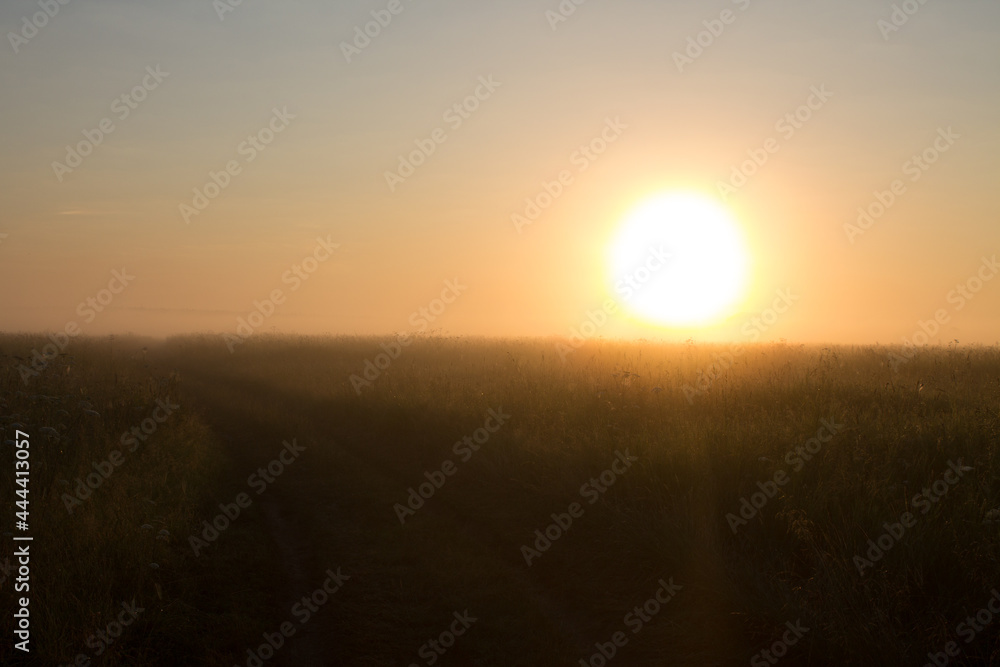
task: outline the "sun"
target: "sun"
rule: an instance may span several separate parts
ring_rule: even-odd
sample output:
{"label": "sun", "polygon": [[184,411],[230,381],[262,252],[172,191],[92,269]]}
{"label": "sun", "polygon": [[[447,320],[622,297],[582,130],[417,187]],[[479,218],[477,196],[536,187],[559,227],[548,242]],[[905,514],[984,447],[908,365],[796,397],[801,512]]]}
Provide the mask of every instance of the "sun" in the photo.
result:
{"label": "sun", "polygon": [[745,295],[748,281],[748,255],[741,230],[728,210],[713,199],[692,193],[670,193],[652,197],[639,205],[627,215],[611,245],[609,263],[611,285],[619,299],[632,313],[653,324],[679,327],[708,324],[726,317]]}

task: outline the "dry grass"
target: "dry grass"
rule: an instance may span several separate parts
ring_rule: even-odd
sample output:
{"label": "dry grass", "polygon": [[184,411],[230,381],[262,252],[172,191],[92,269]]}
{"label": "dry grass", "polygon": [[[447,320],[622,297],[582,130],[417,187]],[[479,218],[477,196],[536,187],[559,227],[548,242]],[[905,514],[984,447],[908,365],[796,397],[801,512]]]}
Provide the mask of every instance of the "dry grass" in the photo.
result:
{"label": "dry grass", "polygon": [[[49,555],[36,569],[51,617],[38,619],[39,648],[65,661],[96,626],[90,610],[106,611],[135,595],[151,603],[142,627],[131,628],[114,649],[129,664],[153,664],[152,652],[173,636],[181,642],[173,654],[239,661],[242,650],[289,615],[280,601],[288,581],[261,572],[288,565],[256,510],[196,560],[185,544],[144,542],[137,528],[158,518],[174,537],[185,536],[244,485],[247,472],[276,454],[284,437],[310,443],[302,459],[265,493],[287,516],[299,564],[319,585],[324,568],[342,566],[353,578],[314,622],[329,664],[389,665],[421,662],[416,650],[445,627],[451,612],[468,608],[481,620],[443,659],[444,665],[576,664],[623,626],[624,614],[654,594],[657,579],[671,577],[685,589],[615,657],[616,664],[742,664],[780,637],[785,622],[800,619],[812,629],[781,664],[920,664],[951,640],[959,641],[963,664],[986,664],[997,652],[999,619],[967,644],[954,633],[957,624],[983,606],[999,582],[1000,526],[983,521],[1000,503],[1000,350],[993,348],[926,349],[893,371],[888,348],[749,347],[695,395],[686,392],[727,348],[591,342],[562,362],[552,341],[419,339],[358,396],[349,380],[385,341],[366,338],[255,338],[230,355],[218,337],[182,337],[140,352],[142,341],[92,341],[74,342],[74,372],[44,375],[25,388],[12,369],[3,379],[4,412],[19,412],[32,429],[52,422],[48,406],[31,395],[61,396],[59,407],[86,395],[103,416],[64,424],[73,448],[34,450],[36,513]],[[74,479],[156,398],[176,390],[185,409],[71,517],[58,501],[61,478]],[[500,406],[512,418],[402,527],[392,507],[452,454],[452,443],[481,426],[488,410]],[[519,548],[579,496],[580,485],[609,467],[616,450],[627,450],[639,460],[529,569]],[[725,518],[779,469],[791,470],[784,457],[816,434],[824,418],[844,426],[735,536]],[[909,509],[918,522],[862,577],[852,559]],[[972,469],[925,515],[913,506],[913,497],[960,459]],[[36,341],[5,339],[4,352],[24,354]]]}

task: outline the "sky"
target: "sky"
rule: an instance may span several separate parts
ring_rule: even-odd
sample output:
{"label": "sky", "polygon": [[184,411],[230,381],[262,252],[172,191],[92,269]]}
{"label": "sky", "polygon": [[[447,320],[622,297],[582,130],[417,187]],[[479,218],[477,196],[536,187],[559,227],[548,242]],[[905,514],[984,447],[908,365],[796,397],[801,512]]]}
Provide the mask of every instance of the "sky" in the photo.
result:
{"label": "sky", "polygon": [[[589,321],[586,335],[673,340],[778,340],[812,343],[899,343],[924,330],[920,343],[994,343],[1000,340],[1000,284],[993,259],[1000,251],[1000,124],[1000,5],[991,0],[906,2],[761,0],[473,3],[450,0],[295,1],[9,0],[0,5],[0,116],[0,330],[53,332],[75,324],[83,334],[212,332],[245,336],[258,332],[377,334],[430,331],[491,336],[569,336]],[[608,255],[628,215],[649,198],[675,192],[700,195],[726,208],[743,239],[748,265],[742,296],[708,324],[663,326],[620,307],[603,321],[597,312],[617,295]],[[859,225],[859,210],[879,213]]]}

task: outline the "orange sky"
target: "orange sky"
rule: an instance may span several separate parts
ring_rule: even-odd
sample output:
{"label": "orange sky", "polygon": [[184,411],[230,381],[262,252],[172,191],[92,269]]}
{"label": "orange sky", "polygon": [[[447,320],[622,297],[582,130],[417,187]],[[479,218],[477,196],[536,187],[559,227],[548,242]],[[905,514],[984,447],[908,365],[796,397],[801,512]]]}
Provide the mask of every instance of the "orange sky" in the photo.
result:
{"label": "orange sky", "polygon": [[[785,339],[806,342],[903,342],[938,315],[941,325],[930,341],[998,342],[1000,280],[992,280],[991,258],[1000,254],[997,185],[1000,7],[992,2],[912,3],[912,16],[885,1],[587,2],[563,17],[558,1],[489,4],[421,0],[322,3],[96,1],[68,3],[45,15],[37,2],[14,0],[0,7],[5,43],[0,65],[2,215],[0,219],[0,326],[4,330],[60,330],[75,322],[83,333],[212,331],[232,334],[260,303],[260,331],[366,333],[435,329],[461,334],[566,336],[614,294],[607,273],[609,248],[626,213],[651,195],[670,191],[699,192],[722,202],[721,181],[741,184],[724,199],[746,238],[751,268],[747,297],[710,328],[664,328],[618,311],[598,335],[705,340]],[[529,225],[512,222],[546,187],[562,191]],[[765,331],[751,322],[772,306],[780,289],[797,298]],[[860,208],[879,211],[878,199],[894,201],[864,229],[854,228]],[[411,174],[399,161],[417,149],[423,152]],[[732,172],[756,157],[745,183]],[[434,303],[454,280],[446,308]],[[272,314],[265,303],[277,289],[281,297]],[[440,309],[431,323],[420,308]],[[135,278],[111,282],[114,270]]]}

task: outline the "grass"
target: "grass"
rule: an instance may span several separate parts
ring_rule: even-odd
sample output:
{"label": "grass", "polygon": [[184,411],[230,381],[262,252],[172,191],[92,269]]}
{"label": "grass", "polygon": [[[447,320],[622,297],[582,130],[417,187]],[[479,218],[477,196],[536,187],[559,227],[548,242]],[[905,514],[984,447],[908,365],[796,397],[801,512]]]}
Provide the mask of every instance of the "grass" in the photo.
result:
{"label": "grass", "polygon": [[[966,641],[956,626],[984,606],[1000,582],[1000,525],[987,520],[1000,505],[1000,350],[993,348],[924,348],[894,369],[888,347],[753,346],[730,358],[725,347],[592,341],[562,360],[553,341],[419,338],[358,394],[349,379],[382,351],[380,338],[252,337],[230,355],[220,338],[191,336],[157,343],[135,339],[73,341],[68,357],[24,385],[13,363],[0,380],[1,411],[25,424],[32,436],[32,514],[38,555],[32,560],[37,658],[67,663],[123,600],[139,599],[147,610],[99,664],[246,664],[246,651],[288,619],[297,632],[268,664],[428,665],[420,648],[447,629],[456,611],[479,619],[441,657],[441,665],[577,665],[622,630],[629,642],[616,651],[615,664],[745,664],[780,639],[789,621],[809,627],[781,664],[922,664],[954,640],[962,653],[951,664],[985,665],[1000,659],[1000,618]],[[60,499],[67,482],[84,475],[167,395],[182,406],[71,516]],[[247,486],[247,475],[276,458],[285,439],[306,447],[230,527],[196,559],[186,539]],[[351,577],[305,625],[293,619],[294,602],[322,585],[327,568]],[[448,459],[457,469],[402,526],[394,508]],[[520,550],[575,501],[583,514],[528,566]],[[510,418],[465,462],[452,448],[500,407]],[[654,596],[661,578],[683,588],[634,634],[625,615]],[[637,460],[592,505],[580,491],[626,451]],[[861,574],[856,559],[908,510],[915,521]],[[788,477],[734,535],[730,517],[780,470]],[[796,469],[792,462],[826,420],[838,432]],[[42,340],[9,336],[0,341],[4,354],[26,356]],[[939,481],[958,460],[967,469],[954,485]],[[929,506],[915,497],[926,487],[948,490]],[[5,465],[0,493],[12,498],[12,475]],[[81,413],[80,400],[92,404],[99,417]],[[43,425],[57,429],[59,439],[38,434]]]}
{"label": "grass", "polygon": [[[177,376],[156,374],[144,358],[144,340],[74,340],[71,356],[55,358],[41,374],[24,384],[14,362],[0,377],[0,421],[3,427],[5,460],[0,477],[5,532],[0,560],[10,565],[14,547],[9,537],[14,511],[13,441],[16,423],[30,435],[30,516],[32,653],[25,657],[6,640],[0,646],[2,664],[69,664],[82,654],[99,665],[175,665],[191,655],[201,655],[200,664],[228,665],[229,652],[240,648],[247,634],[261,626],[269,608],[268,591],[248,556],[259,550],[259,527],[241,536],[235,529],[214,559],[195,559],[185,540],[192,523],[216,497],[217,484],[225,484],[227,458],[215,437],[186,402],[132,451],[120,441],[124,434],[150,417],[159,400],[179,401]],[[122,604],[133,602],[144,611],[109,646],[98,636],[123,610]],[[79,483],[117,451],[122,462],[93,489],[81,485],[82,500],[73,502]],[[20,355],[45,343],[39,339],[6,335],[0,344],[5,355]],[[14,571],[0,586],[13,608]],[[13,637],[12,617],[5,612],[2,622],[4,637]],[[228,578],[236,567],[245,583],[235,587]],[[258,577],[259,588],[247,584]],[[228,599],[214,597],[224,591]]]}

